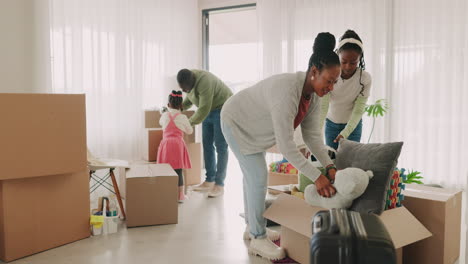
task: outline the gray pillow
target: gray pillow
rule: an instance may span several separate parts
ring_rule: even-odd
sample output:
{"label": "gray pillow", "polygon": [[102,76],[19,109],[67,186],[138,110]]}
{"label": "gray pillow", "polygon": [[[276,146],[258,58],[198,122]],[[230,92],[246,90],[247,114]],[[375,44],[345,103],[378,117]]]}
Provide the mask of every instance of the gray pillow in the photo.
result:
{"label": "gray pillow", "polygon": [[386,194],[390,180],[397,163],[403,144],[403,142],[386,143],[364,144],[344,139],[340,141],[336,156],[336,160],[335,164],[338,170],[350,167],[354,167],[366,170],[372,170],[375,176],[371,179],[367,188],[363,195],[356,199],[349,210],[365,213],[374,213],[379,215],[383,212],[386,200]]}

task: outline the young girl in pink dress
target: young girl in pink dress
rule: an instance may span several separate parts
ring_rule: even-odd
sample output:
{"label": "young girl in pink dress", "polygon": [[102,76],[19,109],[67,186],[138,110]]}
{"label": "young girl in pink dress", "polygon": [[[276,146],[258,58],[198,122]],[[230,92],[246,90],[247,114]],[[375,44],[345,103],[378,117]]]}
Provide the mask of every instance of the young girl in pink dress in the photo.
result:
{"label": "young girl in pink dress", "polygon": [[159,145],[157,157],[157,162],[170,164],[179,176],[179,180],[178,184],[179,188],[179,202],[181,203],[185,200],[183,176],[183,169],[191,169],[191,164],[186,145],[183,138],[184,137],[184,133],[189,134],[193,133],[193,129],[186,115],[181,113],[182,107],[182,91],[173,91],[169,96],[168,111],[162,114],[159,122],[164,131],[163,132],[163,138]]}

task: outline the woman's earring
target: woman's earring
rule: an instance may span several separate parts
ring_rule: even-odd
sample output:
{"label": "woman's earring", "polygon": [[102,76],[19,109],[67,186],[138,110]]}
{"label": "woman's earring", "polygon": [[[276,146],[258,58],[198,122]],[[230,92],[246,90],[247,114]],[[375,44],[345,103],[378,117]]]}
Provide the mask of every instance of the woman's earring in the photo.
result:
{"label": "woman's earring", "polygon": [[311,79],[312,82],[314,80],[314,76],[312,76]]}

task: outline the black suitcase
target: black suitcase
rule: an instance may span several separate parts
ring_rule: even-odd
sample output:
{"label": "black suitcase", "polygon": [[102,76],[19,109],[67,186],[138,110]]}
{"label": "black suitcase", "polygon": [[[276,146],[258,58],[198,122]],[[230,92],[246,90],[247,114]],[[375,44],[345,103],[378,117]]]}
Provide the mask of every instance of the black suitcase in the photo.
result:
{"label": "black suitcase", "polygon": [[310,245],[310,264],[396,264],[396,252],[390,236],[380,219],[375,214],[367,214],[350,211],[342,209],[332,209],[328,211],[320,211],[314,216],[312,225],[313,233]]}

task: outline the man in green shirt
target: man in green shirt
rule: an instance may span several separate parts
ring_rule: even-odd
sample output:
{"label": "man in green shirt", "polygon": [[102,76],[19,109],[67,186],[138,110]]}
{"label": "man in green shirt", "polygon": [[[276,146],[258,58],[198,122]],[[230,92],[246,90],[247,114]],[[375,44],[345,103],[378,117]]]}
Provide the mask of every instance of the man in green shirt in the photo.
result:
{"label": "man in green shirt", "polygon": [[[224,182],[226,175],[228,156],[228,147],[221,129],[220,118],[220,113],[223,105],[232,94],[232,92],[221,80],[211,73],[206,71],[182,69],[177,73],[177,80],[180,87],[187,95],[183,102],[183,109],[188,110],[193,104],[199,108],[189,120],[192,125],[202,124],[203,151],[206,170],[206,177],[205,182],[195,188],[195,190],[202,191],[209,191],[208,197],[216,197],[224,194]],[[215,150],[216,148],[217,157],[215,157]]]}

